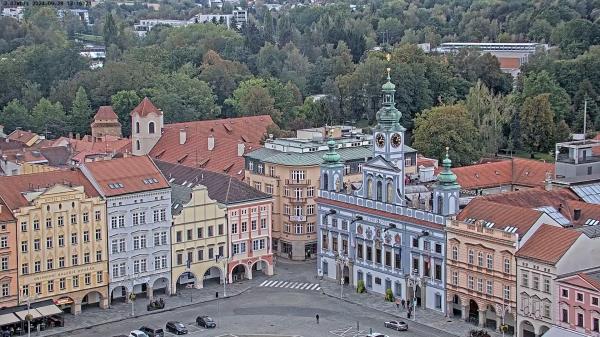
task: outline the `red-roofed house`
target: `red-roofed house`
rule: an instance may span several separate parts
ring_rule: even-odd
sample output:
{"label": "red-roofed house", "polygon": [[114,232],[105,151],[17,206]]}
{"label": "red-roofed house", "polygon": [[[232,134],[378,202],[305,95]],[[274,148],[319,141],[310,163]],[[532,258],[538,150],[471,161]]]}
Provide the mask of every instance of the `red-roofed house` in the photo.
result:
{"label": "red-roofed house", "polygon": [[40,136],[37,134],[30,131],[26,131],[18,129],[11,133],[6,137],[11,141],[16,141],[24,144],[25,146],[30,147],[37,143],[37,142],[41,140]]}
{"label": "red-roofed house", "polygon": [[108,223],[108,242],[109,248],[108,263],[111,274],[109,292],[111,301],[118,298],[125,299],[131,294],[146,293],[151,299],[156,292],[169,294],[171,282],[171,243],[170,238],[171,220],[171,188],[163,175],[148,156],[136,156],[109,160],[85,163],[82,167],[83,172],[106,200]]}
{"label": "red-roofed house", "polygon": [[121,123],[119,122],[118,117],[111,106],[101,106],[98,111],[94,117],[93,123],[91,124],[92,138],[95,139],[101,138],[107,136],[122,137]]}
{"label": "red-roofed house", "polygon": [[[583,334],[586,336],[596,337],[600,336],[600,270],[597,266],[593,269],[562,275],[557,278],[554,290],[556,293],[555,298],[558,299],[558,307],[555,313],[554,320],[554,324],[563,328]],[[596,251],[596,257],[600,253]]]}
{"label": "red-roofed house", "polygon": [[577,271],[600,265],[600,238],[576,230],[547,225],[543,225],[535,233],[517,252],[517,300],[518,336],[539,336],[550,329],[558,319],[557,312],[562,301],[556,292],[555,278],[560,275]]}
{"label": "red-roofed house", "polygon": [[546,163],[541,161],[521,158],[510,158],[510,159],[455,168],[453,171],[456,175],[462,191],[472,195],[485,195],[536,187],[544,187],[548,176],[552,177],[554,174],[554,165],[550,163]]}
{"label": "red-roofed house", "polygon": [[560,226],[558,222],[543,211],[489,201],[482,197],[476,197],[457,215],[456,220],[450,220],[446,228],[448,253],[447,258],[448,312],[474,322],[480,326],[499,330],[503,325],[508,332],[516,330],[515,311],[518,304],[515,284],[517,272],[514,255],[519,247],[527,242],[544,223]]}
{"label": "red-roofed house", "polygon": [[267,132],[267,127],[273,124],[271,117],[266,115],[225,119],[201,121],[171,124],[165,126],[161,137],[149,153],[151,157],[164,161],[226,174],[241,180],[244,178],[244,154],[261,147],[261,141]]}

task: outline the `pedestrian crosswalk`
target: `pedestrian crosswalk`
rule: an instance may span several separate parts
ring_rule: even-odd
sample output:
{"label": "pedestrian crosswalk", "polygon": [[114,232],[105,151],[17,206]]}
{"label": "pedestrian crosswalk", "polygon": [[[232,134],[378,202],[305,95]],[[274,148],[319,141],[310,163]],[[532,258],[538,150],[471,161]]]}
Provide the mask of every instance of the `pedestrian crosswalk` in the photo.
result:
{"label": "pedestrian crosswalk", "polygon": [[299,290],[317,291],[321,290],[319,283],[308,283],[289,281],[284,281],[268,280],[263,282],[259,285],[260,287],[283,288]]}

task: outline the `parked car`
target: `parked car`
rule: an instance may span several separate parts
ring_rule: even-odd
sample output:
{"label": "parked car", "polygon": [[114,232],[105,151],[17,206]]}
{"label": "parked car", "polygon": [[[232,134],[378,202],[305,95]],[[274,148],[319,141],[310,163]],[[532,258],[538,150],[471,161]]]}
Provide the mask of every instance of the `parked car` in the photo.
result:
{"label": "parked car", "polygon": [[387,328],[390,328],[399,331],[407,331],[408,329],[408,325],[406,322],[402,321],[397,321],[391,320],[393,321],[388,321],[384,322],[384,326]]}
{"label": "parked car", "polygon": [[164,332],[162,328],[156,327],[143,326],[138,329],[148,335],[148,337],[164,337]]}
{"label": "parked car", "polygon": [[114,335],[116,336],[112,336],[115,337],[130,337],[126,335]]}
{"label": "parked car", "polygon": [[207,328],[216,328],[216,323],[211,317],[207,316],[198,316],[196,319],[196,324],[199,326]]}
{"label": "parked car", "polygon": [[150,337],[147,334],[139,330],[134,330],[130,332],[129,337]]}
{"label": "parked car", "polygon": [[189,332],[188,331],[184,324],[180,322],[176,321],[168,321],[166,325],[166,331],[174,333],[178,335],[182,334],[186,334]]}
{"label": "parked car", "polygon": [[379,333],[376,332],[374,333],[369,334],[365,337],[388,337],[390,336]]}

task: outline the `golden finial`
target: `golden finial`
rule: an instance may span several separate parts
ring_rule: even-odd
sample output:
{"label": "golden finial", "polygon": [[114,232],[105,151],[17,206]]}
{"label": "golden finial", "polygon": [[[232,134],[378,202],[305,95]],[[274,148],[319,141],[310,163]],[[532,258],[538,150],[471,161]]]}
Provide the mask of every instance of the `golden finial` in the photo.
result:
{"label": "golden finial", "polygon": [[390,74],[391,68],[388,67],[387,69],[386,67],[388,79],[390,79]]}
{"label": "golden finial", "polygon": [[448,159],[449,155],[449,147],[444,148],[446,149],[446,156]]}
{"label": "golden finial", "polygon": [[386,56],[387,61],[389,62],[391,59],[391,54],[387,53]]}
{"label": "golden finial", "polygon": [[334,132],[333,128],[330,128],[328,134],[329,132],[329,137],[332,138],[333,138],[334,134]]}

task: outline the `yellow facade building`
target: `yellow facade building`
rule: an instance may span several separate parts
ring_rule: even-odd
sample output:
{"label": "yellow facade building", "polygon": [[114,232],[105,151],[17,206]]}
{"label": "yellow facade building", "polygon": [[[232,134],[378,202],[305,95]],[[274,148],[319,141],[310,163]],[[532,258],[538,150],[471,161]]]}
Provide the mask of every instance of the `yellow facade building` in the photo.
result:
{"label": "yellow facade building", "polygon": [[50,299],[63,310],[68,309],[74,314],[79,314],[84,306],[99,306],[103,308],[107,306],[108,281],[106,244],[107,236],[105,203],[98,193],[79,170],[68,170],[0,178],[0,196],[17,220],[16,234],[18,263],[19,303],[35,302]]}

